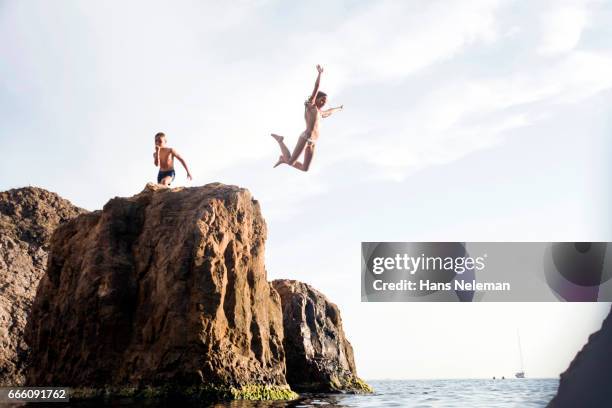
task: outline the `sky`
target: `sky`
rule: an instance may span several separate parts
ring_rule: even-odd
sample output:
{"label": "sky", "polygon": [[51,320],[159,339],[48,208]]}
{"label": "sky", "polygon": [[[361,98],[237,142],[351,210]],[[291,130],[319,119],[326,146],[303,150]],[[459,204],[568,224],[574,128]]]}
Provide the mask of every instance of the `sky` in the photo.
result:
{"label": "sky", "polygon": [[[612,98],[612,4],[601,1],[382,1],[290,2],[259,0],[226,3],[194,1],[0,1],[0,190],[28,185],[44,187],[89,210],[99,209],[113,196],[132,196],[157,177],[152,161],[154,133],[162,130],[191,167],[195,179],[189,183],[178,163],[176,185],[194,186],[216,181],[247,187],[260,203],[269,228],[265,259],[269,278],[294,278],[312,284],[340,306],[346,334],[354,347],[359,374],[365,378],[484,378],[512,374],[519,368],[516,331],[520,331],[528,377],[557,377],[609,310],[610,304],[516,303],[444,304],[360,303],[360,241],[612,241],[610,109]],[[325,67],[321,88],[329,94],[329,106],[344,105],[345,110],[325,120],[309,173],[282,166],[272,170],[280,151],[269,133],[280,133],[292,145],[303,129],[303,101],[311,92],[318,62]]]}

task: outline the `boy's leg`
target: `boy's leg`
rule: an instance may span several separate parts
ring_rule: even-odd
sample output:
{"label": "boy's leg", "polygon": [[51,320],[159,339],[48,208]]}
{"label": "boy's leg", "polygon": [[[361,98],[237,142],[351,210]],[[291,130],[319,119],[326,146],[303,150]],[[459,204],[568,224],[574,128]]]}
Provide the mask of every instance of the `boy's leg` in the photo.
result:
{"label": "boy's leg", "polygon": [[293,166],[301,154],[303,152],[306,145],[307,141],[304,137],[299,137],[297,142],[294,148],[293,152],[290,157],[287,161],[287,164]]}
{"label": "boy's leg", "polygon": [[282,153],[283,159],[284,157],[286,161],[290,158],[291,154],[289,150],[283,141],[284,137],[279,135],[275,134],[272,133],[271,135],[278,143],[280,147]]}
{"label": "boy's leg", "polygon": [[172,176],[167,176],[162,179],[160,184],[164,185],[165,186],[170,186],[171,182],[172,182],[173,178]]}
{"label": "boy's leg", "polygon": [[307,172],[309,168],[311,162],[314,155],[314,144],[310,143],[308,143],[308,144],[304,150],[304,159],[303,163],[297,162],[295,162],[291,165],[294,167],[305,172]]}

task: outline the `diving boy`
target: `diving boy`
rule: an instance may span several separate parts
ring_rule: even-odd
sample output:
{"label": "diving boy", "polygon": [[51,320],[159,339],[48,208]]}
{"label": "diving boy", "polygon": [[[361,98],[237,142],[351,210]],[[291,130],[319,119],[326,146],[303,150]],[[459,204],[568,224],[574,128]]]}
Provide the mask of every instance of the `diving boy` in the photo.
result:
{"label": "diving boy", "polygon": [[[316,66],[318,72],[313,91],[311,95],[304,104],[305,108],[304,116],[306,123],[306,130],[300,135],[292,153],[288,148],[284,142],[284,137],[276,134],[270,134],[277,142],[281,150],[281,155],[274,166],[275,168],[281,164],[287,164],[295,168],[305,172],[309,170],[310,164],[314,155],[315,147],[317,141],[319,137],[319,123],[321,118],[326,118],[334,113],[343,109],[343,105],[325,110],[322,109],[327,100],[327,94],[319,90],[320,81],[323,68],[319,65]],[[297,161],[302,153],[304,153],[304,158],[302,163]]]}

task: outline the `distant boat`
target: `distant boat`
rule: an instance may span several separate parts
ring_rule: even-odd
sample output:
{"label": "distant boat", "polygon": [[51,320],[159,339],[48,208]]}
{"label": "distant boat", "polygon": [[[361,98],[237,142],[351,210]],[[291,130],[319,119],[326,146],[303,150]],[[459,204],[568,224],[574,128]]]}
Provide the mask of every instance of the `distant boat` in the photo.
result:
{"label": "distant boat", "polygon": [[515,377],[518,378],[525,378],[525,373],[523,363],[522,347],[521,346],[520,337],[518,329],[517,330],[517,335],[519,351],[520,361],[520,371],[516,373],[515,372]]}

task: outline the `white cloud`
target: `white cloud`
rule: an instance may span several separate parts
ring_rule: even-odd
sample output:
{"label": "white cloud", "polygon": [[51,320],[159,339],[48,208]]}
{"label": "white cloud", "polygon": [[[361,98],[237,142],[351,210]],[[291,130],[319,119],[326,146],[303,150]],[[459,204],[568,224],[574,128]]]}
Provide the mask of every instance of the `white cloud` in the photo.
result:
{"label": "white cloud", "polygon": [[[333,149],[344,151],[339,155],[334,155],[327,159],[328,164],[348,159],[361,160],[374,166],[376,176],[400,181],[411,173],[429,166],[448,163],[480,150],[491,147],[502,142],[504,133],[533,123],[554,113],[558,104],[577,103],[604,90],[612,88],[612,54],[576,51],[552,64],[531,65],[517,70],[507,77],[479,78],[460,77],[443,79],[425,95],[421,95],[419,104],[403,111],[401,118],[386,114],[376,118],[386,126],[360,130],[370,136],[358,137],[347,132],[333,141]],[[377,142],[372,144],[373,137]]]}
{"label": "white cloud", "polygon": [[584,1],[572,4],[563,4],[557,8],[545,13],[542,17],[542,34],[541,43],[538,48],[539,52],[544,55],[553,55],[568,52],[576,47],[581,37],[582,32],[587,24],[588,20],[588,12]]}
{"label": "white cloud", "polygon": [[[420,2],[416,5],[408,2],[384,2],[368,3],[368,6],[349,16],[335,29],[314,39],[315,48],[310,51],[313,57],[329,62],[332,67],[340,67],[345,78],[343,84],[354,84],[363,81],[379,81],[404,77],[435,63],[455,56],[469,46],[477,44],[489,44],[495,41],[498,35],[498,29],[495,18],[495,12],[501,2],[496,0],[486,1],[454,2]],[[304,44],[313,43],[312,37],[305,37]]]}

